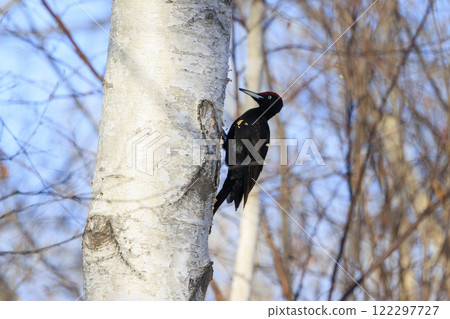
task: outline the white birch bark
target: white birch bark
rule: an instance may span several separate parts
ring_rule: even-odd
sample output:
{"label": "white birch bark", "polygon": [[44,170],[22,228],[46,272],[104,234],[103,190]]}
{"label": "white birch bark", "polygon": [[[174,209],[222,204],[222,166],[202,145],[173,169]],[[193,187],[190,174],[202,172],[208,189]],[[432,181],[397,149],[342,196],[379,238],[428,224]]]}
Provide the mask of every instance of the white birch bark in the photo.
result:
{"label": "white birch bark", "polygon": [[[249,196],[249,198],[241,217],[240,224],[240,232],[236,257],[234,273],[231,289],[230,300],[250,300],[252,293],[252,289],[254,273],[254,266],[256,255],[256,248],[259,230],[260,220],[260,210],[259,189],[258,185],[255,185]],[[264,2],[260,0],[253,0],[250,7],[248,29],[249,29],[248,40],[248,49],[246,75],[246,88],[255,92],[259,92],[261,86],[264,57],[263,46],[263,29],[262,24],[264,16]],[[256,107],[256,102],[247,95],[245,105],[247,109],[241,110],[243,112],[250,108]]]}
{"label": "white birch bark", "polygon": [[206,151],[202,148],[200,165],[192,165],[192,139],[220,138],[220,122],[227,79],[229,41],[231,22],[231,4],[222,0],[174,1],[160,0],[156,1],[114,0],[112,10],[111,37],[104,86],[104,98],[100,127],[98,152],[89,215],[83,239],[83,261],[85,300],[202,300],[212,275],[212,265],[208,253],[208,236],[212,218],[212,205],[217,185],[220,162],[205,161]]}

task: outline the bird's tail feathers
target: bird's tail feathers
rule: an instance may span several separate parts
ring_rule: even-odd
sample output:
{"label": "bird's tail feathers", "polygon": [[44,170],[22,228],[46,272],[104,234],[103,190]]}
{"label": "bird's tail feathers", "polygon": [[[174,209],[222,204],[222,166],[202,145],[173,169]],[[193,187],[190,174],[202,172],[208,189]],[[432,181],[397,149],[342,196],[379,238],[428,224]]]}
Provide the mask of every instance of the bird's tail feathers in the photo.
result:
{"label": "bird's tail feathers", "polygon": [[232,191],[233,183],[229,177],[227,175],[227,177],[222,188],[216,197],[216,201],[214,204],[214,208],[213,213],[215,214],[218,209],[225,199],[227,199]]}
{"label": "bird's tail feathers", "polygon": [[250,166],[244,166],[240,167],[236,167],[232,169],[233,173],[232,174],[228,173],[227,177],[221,190],[216,197],[216,201],[214,205],[214,214],[219,207],[226,199],[228,204],[234,201],[235,210],[238,209],[243,198],[244,198],[244,208],[248,198],[248,196],[250,191],[254,185],[254,181],[250,179],[251,174],[250,170]]}

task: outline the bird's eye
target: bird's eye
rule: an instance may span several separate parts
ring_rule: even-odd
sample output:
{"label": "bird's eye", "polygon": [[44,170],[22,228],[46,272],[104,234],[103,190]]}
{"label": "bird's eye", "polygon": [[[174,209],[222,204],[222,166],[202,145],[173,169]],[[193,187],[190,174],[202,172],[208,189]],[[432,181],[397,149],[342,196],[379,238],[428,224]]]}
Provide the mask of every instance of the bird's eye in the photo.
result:
{"label": "bird's eye", "polygon": [[271,99],[273,97],[270,95],[269,94],[268,99]]}

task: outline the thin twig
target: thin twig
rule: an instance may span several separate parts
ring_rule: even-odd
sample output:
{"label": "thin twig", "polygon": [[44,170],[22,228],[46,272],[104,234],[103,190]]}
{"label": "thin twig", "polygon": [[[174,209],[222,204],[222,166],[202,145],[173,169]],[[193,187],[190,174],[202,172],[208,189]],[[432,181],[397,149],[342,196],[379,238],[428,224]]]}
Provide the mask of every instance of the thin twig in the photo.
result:
{"label": "thin twig", "polygon": [[103,82],[103,77],[96,71],[92,65],[89,60],[77,44],[73,38],[70,32],[60,18],[54,12],[50,7],[45,0],[41,0],[42,3],[47,10],[67,37],[72,44],[81,60],[86,64],[91,71],[100,82]]}
{"label": "thin twig", "polygon": [[0,251],[0,256],[9,255],[26,255],[40,253],[47,250],[61,245],[71,241],[78,238],[82,236],[82,233],[79,233],[68,239],[61,242],[57,243],[47,246],[35,249],[30,250],[18,251]]}

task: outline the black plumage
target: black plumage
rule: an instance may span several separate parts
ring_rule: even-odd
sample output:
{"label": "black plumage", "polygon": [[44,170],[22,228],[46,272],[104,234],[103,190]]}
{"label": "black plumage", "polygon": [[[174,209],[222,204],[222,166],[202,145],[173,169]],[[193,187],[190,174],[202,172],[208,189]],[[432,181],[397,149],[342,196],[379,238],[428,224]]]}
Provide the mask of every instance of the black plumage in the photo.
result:
{"label": "black plumage", "polygon": [[284,105],[280,96],[273,92],[267,92],[257,93],[244,89],[239,90],[249,95],[258,103],[259,107],[250,109],[235,120],[224,140],[224,147],[226,155],[225,160],[228,167],[228,173],[222,188],[216,197],[216,201],[214,205],[214,214],[226,198],[228,203],[234,202],[236,211],[244,197],[244,207],[248,198],[248,196],[260,174],[263,168],[264,160],[267,154],[270,141],[270,129],[268,124],[268,120],[277,114]]}

